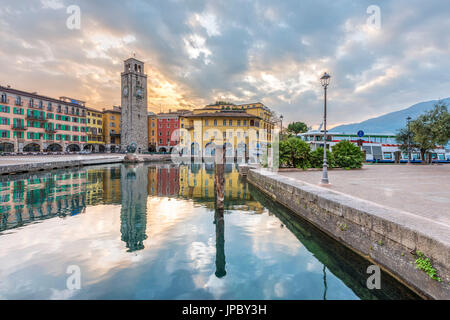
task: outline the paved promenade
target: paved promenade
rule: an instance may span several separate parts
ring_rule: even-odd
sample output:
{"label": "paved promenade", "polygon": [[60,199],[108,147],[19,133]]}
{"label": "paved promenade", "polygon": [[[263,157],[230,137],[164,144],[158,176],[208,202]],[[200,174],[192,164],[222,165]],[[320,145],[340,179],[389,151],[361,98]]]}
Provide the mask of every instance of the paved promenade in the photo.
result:
{"label": "paved promenade", "polygon": [[[366,165],[360,170],[329,170],[329,176],[330,184],[327,188],[386,206],[403,210],[450,226],[450,165]],[[280,170],[279,174],[317,185],[322,175],[322,171],[286,171]]]}
{"label": "paved promenade", "polygon": [[24,164],[41,163],[63,161],[74,161],[85,160],[106,159],[110,159],[114,158],[123,159],[124,155],[122,154],[92,154],[88,155],[52,155],[20,156],[6,156],[0,157],[0,166],[17,165]]}
{"label": "paved promenade", "polygon": [[[0,157],[0,174],[10,174],[28,172],[46,170],[57,169],[76,166],[95,165],[99,164],[118,163],[123,161],[125,156],[124,154],[117,154],[111,153],[111,154],[65,155],[52,155],[4,156]],[[171,154],[139,154],[138,157],[142,162],[160,162],[171,161]]]}

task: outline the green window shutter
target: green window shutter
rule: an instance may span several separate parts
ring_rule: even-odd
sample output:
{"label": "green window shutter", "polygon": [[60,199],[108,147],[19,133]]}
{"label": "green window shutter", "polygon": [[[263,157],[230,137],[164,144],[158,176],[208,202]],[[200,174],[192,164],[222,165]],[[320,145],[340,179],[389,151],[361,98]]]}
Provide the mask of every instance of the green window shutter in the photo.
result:
{"label": "green window shutter", "polygon": [[10,131],[8,129],[7,134],[7,138],[10,138]]}
{"label": "green window shutter", "polygon": [[17,120],[15,117],[13,120],[13,126],[16,127],[16,124]]}
{"label": "green window shutter", "polygon": [[21,116],[22,115],[24,114],[24,109],[20,109]]}

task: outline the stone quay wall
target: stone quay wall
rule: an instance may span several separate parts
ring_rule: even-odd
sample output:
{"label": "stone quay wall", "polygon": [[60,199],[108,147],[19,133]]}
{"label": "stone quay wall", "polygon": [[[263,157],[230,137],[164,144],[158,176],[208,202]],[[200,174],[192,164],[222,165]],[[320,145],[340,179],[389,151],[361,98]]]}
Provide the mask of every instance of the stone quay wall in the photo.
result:
{"label": "stone quay wall", "polygon": [[[423,297],[431,299],[450,299],[450,234],[448,226],[407,212],[386,207],[345,194],[279,175],[266,169],[243,168],[239,170],[247,176],[247,180],[274,200],[288,208],[296,215],[312,223],[338,241],[381,267]],[[420,251],[430,258],[432,265],[436,269],[441,282],[432,279],[424,272],[416,268],[416,251]],[[384,282],[381,278],[381,291]]]}

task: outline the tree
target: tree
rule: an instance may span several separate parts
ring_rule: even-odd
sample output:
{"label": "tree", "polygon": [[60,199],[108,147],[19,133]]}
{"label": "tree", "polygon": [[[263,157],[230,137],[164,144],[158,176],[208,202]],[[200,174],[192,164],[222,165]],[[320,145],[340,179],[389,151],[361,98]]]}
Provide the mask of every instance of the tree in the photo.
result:
{"label": "tree", "polygon": [[307,143],[296,137],[291,137],[286,140],[280,141],[279,150],[280,162],[284,165],[289,167],[302,168],[304,169],[310,167],[310,147]]}
{"label": "tree", "polygon": [[[324,151],[323,147],[319,147],[310,153],[310,161],[311,167],[316,168],[322,168],[323,166],[323,159]],[[333,153],[328,150],[327,151],[327,164],[329,168],[333,168],[335,166],[334,161],[334,157]]]}
{"label": "tree", "polygon": [[356,168],[361,168],[364,160],[364,154],[359,147],[352,143],[348,141],[344,140],[345,141],[341,141],[332,147],[332,150],[335,166],[347,169]]}
{"label": "tree", "polygon": [[[424,164],[426,161],[426,155],[432,150],[440,146],[446,145],[450,139],[450,114],[445,104],[440,101],[434,105],[433,109],[423,114],[416,119],[410,122],[410,131],[409,135],[411,148],[418,149],[420,152]],[[397,141],[401,144],[401,150],[406,151],[408,147],[407,143],[408,139],[408,127],[400,129],[396,137]],[[427,162],[431,162],[429,156]]]}
{"label": "tree", "polygon": [[406,127],[404,128],[400,129],[397,134],[395,139],[400,145],[400,150],[405,153],[409,152],[408,151],[408,142],[411,149],[418,147],[414,144],[413,140],[413,136],[412,132]]}
{"label": "tree", "polygon": [[308,128],[306,124],[302,122],[293,122],[288,125],[287,131],[290,133],[296,134],[303,133],[308,131]]}

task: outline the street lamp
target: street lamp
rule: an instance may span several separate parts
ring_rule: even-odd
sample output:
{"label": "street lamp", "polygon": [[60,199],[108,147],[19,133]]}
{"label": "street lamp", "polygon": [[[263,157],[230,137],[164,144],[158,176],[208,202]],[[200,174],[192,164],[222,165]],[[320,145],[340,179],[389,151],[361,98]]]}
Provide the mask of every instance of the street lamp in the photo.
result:
{"label": "street lamp", "polygon": [[410,125],[411,117],[409,116],[405,119],[407,120],[408,132],[408,142],[407,140],[408,146],[408,164],[411,164],[411,159],[410,142]]}
{"label": "street lamp", "polygon": [[327,153],[326,155],[327,147],[327,130],[326,126],[327,104],[327,88],[330,82],[330,80],[331,76],[325,72],[321,78],[320,79],[322,87],[323,85],[324,91],[324,142],[324,146],[323,167],[323,174],[321,182],[323,184],[329,184],[327,168]]}
{"label": "street lamp", "polygon": [[283,115],[280,115],[281,127],[281,134],[282,136],[283,124],[282,126],[283,122],[282,124],[283,120],[283,117],[284,119]]}

